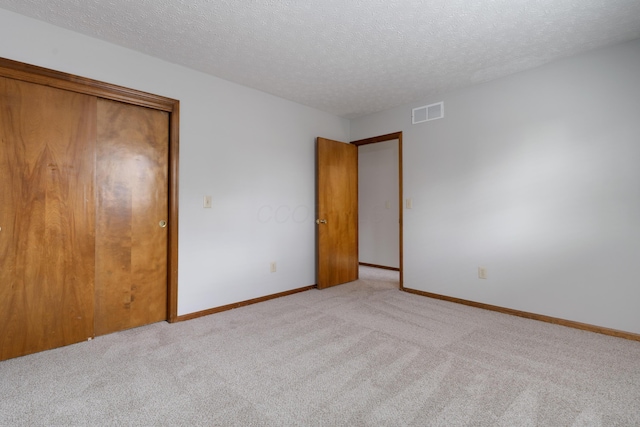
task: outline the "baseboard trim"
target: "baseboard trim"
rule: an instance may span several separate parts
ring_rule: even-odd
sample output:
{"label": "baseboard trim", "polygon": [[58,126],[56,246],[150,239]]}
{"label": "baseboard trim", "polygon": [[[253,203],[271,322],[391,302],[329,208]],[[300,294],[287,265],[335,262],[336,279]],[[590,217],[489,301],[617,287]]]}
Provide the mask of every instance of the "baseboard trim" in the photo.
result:
{"label": "baseboard trim", "polygon": [[400,271],[400,269],[398,268],[385,266],[374,264],[359,262],[359,265],[364,266],[376,268],[389,270],[396,271]]}
{"label": "baseboard trim", "polygon": [[640,341],[640,334],[633,333],[602,327],[563,319],[549,316],[543,315],[492,305],[432,293],[408,288],[402,288],[406,292],[432,298],[488,310],[516,316],[545,322],[587,331],[636,341]]}
{"label": "baseboard trim", "polygon": [[312,285],[304,287],[265,296],[248,300],[213,308],[184,315],[178,316],[173,319],[173,322],[178,322],[190,320],[208,315],[230,310],[237,308],[262,302],[298,293],[317,288],[317,285]]}

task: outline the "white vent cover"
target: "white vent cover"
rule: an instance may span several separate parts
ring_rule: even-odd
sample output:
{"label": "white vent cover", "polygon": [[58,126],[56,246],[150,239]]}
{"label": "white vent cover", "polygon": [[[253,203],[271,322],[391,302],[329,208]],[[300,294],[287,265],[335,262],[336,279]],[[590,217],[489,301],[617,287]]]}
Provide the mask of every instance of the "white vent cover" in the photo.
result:
{"label": "white vent cover", "polygon": [[423,122],[443,118],[444,116],[444,107],[443,102],[436,103],[412,109],[412,124],[422,123]]}

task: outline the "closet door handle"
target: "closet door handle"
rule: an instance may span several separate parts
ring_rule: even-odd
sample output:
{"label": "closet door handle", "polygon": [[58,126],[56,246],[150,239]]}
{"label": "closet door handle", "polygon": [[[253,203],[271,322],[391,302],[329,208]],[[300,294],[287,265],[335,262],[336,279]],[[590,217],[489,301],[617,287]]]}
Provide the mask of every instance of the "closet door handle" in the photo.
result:
{"label": "closet door handle", "polygon": [[316,222],[316,224],[320,225],[321,224],[327,224],[327,220],[325,219],[317,219]]}
{"label": "closet door handle", "polygon": [[159,225],[161,228],[165,228],[167,225],[167,221],[163,220],[162,219],[159,223]]}

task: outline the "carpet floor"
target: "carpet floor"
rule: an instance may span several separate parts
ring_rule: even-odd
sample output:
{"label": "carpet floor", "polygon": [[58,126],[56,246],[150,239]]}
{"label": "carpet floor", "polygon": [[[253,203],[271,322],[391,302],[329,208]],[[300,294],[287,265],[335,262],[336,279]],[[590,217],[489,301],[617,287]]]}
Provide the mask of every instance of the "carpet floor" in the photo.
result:
{"label": "carpet floor", "polygon": [[101,337],[88,342],[0,362],[0,426],[77,425],[186,426],[640,426],[640,343],[497,313],[405,293],[397,290],[397,273],[363,267],[359,281],[324,290],[313,290],[181,323],[159,323]]}

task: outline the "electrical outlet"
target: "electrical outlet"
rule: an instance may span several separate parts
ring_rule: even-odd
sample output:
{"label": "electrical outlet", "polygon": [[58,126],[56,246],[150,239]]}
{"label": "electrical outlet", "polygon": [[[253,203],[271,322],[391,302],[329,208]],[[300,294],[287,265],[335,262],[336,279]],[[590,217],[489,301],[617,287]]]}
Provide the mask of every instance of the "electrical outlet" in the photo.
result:
{"label": "electrical outlet", "polygon": [[273,273],[277,271],[277,266],[276,262],[271,262],[270,265],[270,272]]}
{"label": "electrical outlet", "polygon": [[485,267],[478,267],[478,278],[481,279],[487,279],[487,271]]}

